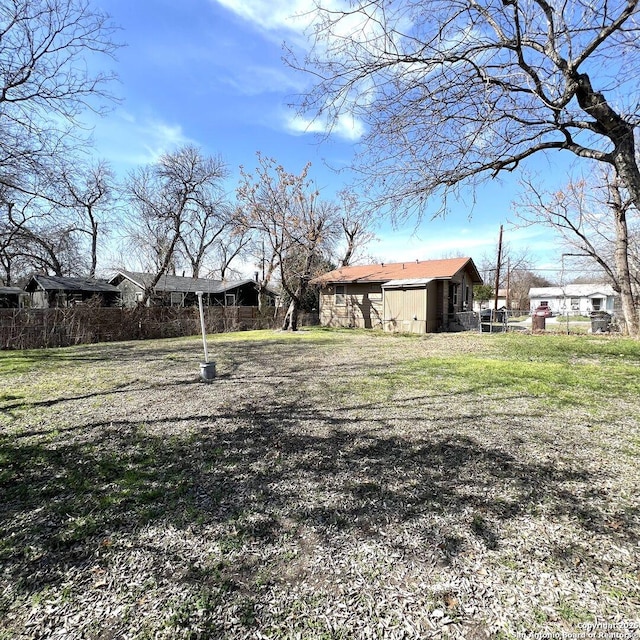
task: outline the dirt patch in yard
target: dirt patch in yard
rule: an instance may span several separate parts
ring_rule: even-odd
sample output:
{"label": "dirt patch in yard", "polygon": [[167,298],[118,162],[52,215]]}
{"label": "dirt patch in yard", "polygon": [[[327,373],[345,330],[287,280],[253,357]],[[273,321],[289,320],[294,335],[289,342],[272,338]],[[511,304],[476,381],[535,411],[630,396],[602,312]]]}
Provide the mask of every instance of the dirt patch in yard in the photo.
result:
{"label": "dirt patch in yard", "polygon": [[[599,392],[591,379],[583,391],[574,382],[559,400],[529,383],[538,367],[526,336],[439,335],[424,338],[394,337],[368,333],[311,331],[295,336],[264,332],[215,337],[210,345],[219,376],[210,384],[199,381],[199,347],[197,339],[85,346],[62,351],[56,366],[33,355],[29,365],[8,376],[3,394],[0,448],[1,533],[0,638],[533,638],[537,632],[589,633],[599,624],[633,639],[640,630],[639,493],[640,399],[634,391]],[[554,380],[582,365],[592,377],[590,356],[566,349],[558,357]],[[505,381],[505,361],[525,369],[520,386]],[[481,381],[459,363],[479,361]],[[639,357],[625,342],[630,365]]]}

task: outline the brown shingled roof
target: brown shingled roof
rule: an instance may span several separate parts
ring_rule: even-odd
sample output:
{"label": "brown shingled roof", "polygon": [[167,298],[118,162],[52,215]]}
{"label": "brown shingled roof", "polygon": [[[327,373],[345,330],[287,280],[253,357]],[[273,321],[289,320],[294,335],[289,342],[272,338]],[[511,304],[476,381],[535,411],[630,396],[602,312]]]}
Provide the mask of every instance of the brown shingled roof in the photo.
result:
{"label": "brown shingled roof", "polygon": [[482,280],[471,258],[467,257],[457,258],[409,262],[403,263],[377,264],[342,267],[316,277],[312,282],[313,284],[324,285],[330,283],[378,282],[382,283],[398,279],[416,279],[420,278],[443,279],[449,279],[469,264],[474,283],[481,283]]}

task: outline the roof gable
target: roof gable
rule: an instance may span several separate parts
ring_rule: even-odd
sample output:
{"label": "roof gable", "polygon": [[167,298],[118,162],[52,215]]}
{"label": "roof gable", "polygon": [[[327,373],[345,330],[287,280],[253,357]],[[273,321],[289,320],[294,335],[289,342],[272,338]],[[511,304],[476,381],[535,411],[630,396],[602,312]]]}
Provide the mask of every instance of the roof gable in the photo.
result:
{"label": "roof gable", "polygon": [[483,282],[472,259],[467,257],[449,259],[431,260],[400,263],[362,265],[342,267],[317,277],[311,282],[321,285],[332,283],[384,283],[397,280],[437,279],[450,279],[462,270],[467,269],[474,284]]}

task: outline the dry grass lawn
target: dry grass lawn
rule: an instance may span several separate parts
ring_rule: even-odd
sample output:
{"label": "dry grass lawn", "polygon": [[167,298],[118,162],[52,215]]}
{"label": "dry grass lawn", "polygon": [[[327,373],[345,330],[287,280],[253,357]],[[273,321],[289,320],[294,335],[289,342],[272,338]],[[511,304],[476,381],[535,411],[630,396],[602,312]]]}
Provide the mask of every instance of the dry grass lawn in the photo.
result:
{"label": "dry grass lawn", "polygon": [[315,329],[294,334],[250,332],[211,337],[209,345],[219,376],[209,385],[198,380],[201,343],[196,339],[93,345],[59,350],[0,354],[0,638],[161,638],[463,638],[536,638],[541,633],[586,634],[580,637],[635,638],[640,634],[640,343],[619,338],[469,334],[413,337]]}

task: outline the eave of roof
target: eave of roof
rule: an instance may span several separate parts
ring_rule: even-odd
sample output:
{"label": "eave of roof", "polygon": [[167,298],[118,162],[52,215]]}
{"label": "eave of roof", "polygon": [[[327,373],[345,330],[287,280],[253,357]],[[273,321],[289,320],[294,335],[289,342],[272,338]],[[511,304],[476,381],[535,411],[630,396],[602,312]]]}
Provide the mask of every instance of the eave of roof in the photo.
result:
{"label": "eave of roof", "polygon": [[85,292],[118,294],[119,290],[115,287],[107,282],[89,278],[62,277],[56,276],[34,275],[25,288],[29,292],[35,291],[38,288],[47,291]]}
{"label": "eave of roof", "polygon": [[394,280],[421,279],[427,278],[438,279],[450,279],[463,269],[469,268],[471,272],[471,279],[474,284],[483,282],[471,258],[465,257],[451,259],[433,260],[400,263],[360,265],[340,268],[321,275],[311,280],[312,284],[323,285],[334,283],[382,283]]}
{"label": "eave of roof", "polygon": [[[162,275],[155,287],[155,293],[169,293],[173,292],[186,293],[194,293],[201,291],[206,294],[220,294],[250,284],[256,285],[254,279],[232,280],[217,280],[206,278],[193,278],[184,276]],[[120,276],[129,280],[142,289],[153,280],[152,274],[120,270],[111,280],[111,282],[118,280]],[[275,292],[268,288],[267,291],[275,296]]]}
{"label": "eave of roof", "polygon": [[392,288],[401,288],[422,287],[431,282],[436,278],[413,278],[411,279],[403,279],[393,280],[383,283],[382,286],[383,289]]}

